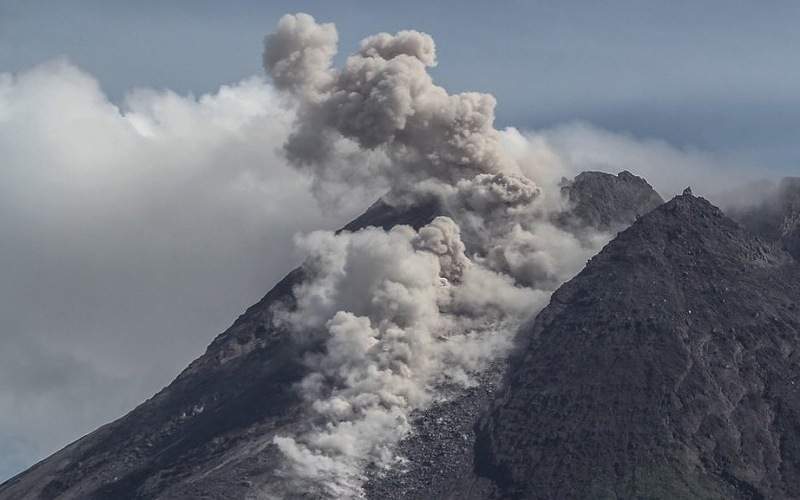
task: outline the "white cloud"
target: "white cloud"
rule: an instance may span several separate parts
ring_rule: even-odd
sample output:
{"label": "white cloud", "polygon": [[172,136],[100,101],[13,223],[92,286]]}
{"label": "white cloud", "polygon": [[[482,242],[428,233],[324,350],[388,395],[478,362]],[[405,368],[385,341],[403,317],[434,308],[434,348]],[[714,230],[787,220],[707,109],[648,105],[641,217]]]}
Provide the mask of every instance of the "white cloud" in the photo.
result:
{"label": "white cloud", "polygon": [[637,138],[628,134],[612,132],[584,123],[571,123],[550,129],[532,132],[527,135],[544,143],[562,163],[563,169],[575,173],[588,170],[596,170],[614,173],[627,170],[643,177],[667,199],[679,193],[690,184],[695,193],[713,199],[715,195],[761,177],[765,171],[738,162],[725,155],[694,149],[679,148],[657,138]]}
{"label": "white cloud", "polygon": [[[309,182],[287,164],[277,152],[288,133],[292,118],[270,86],[255,77],[196,98],[167,91],[135,90],[120,108],[109,102],[93,78],[63,59],[18,74],[0,74],[0,442],[14,442],[15,456],[24,458],[29,463],[121,414],[166,384],[250,303],[298,262],[291,236],[297,231],[337,226],[350,214],[322,216],[309,192]],[[0,460],[0,476],[24,464],[23,458]]]}

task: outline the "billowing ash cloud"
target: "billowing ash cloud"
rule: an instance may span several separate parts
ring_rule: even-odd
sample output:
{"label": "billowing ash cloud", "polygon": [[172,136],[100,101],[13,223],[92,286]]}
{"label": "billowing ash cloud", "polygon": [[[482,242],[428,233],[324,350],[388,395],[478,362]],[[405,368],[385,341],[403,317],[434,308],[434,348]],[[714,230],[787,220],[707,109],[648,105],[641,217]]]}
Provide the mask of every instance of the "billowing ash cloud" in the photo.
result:
{"label": "billowing ash cloud", "polygon": [[315,232],[299,241],[308,254],[306,269],[312,277],[295,290],[299,306],[282,317],[297,333],[320,337],[325,348],[322,354],[309,354],[307,360],[310,371],[299,388],[311,406],[313,426],[297,437],[279,436],[274,441],[291,462],[300,489],[338,496],[357,496],[362,468],[366,462],[387,466],[396,460],[391,447],[410,430],[409,412],[428,405],[435,394],[430,388],[444,384],[470,385],[471,375],[485,368],[487,362],[505,353],[517,324],[534,308],[543,307],[547,294],[515,285],[512,279],[468,260],[456,223],[448,217],[439,217],[417,232],[407,226],[398,226],[387,232],[373,227],[354,233]]}
{"label": "billowing ash cloud", "polygon": [[491,361],[504,357],[521,322],[544,307],[551,292],[579,269],[611,236],[586,231],[576,235],[551,223],[554,214],[565,208],[557,190],[548,196],[535,180],[554,187],[559,162],[542,141],[511,130],[500,132],[493,127],[495,98],[478,92],[451,95],[434,83],[426,70],[436,64],[435,45],[431,37],[413,30],[367,37],[339,70],[332,67],[331,57],[336,53],[336,30],[331,24],[317,24],[312,17],[302,14],[283,16],[275,32],[265,38],[264,67],[297,109],[294,128],[283,148],[288,160],[297,167],[311,172],[322,200],[333,196],[339,184],[351,189],[381,180],[389,190],[388,203],[409,203],[434,196],[447,214],[417,231],[403,225],[387,231],[373,227],[353,233],[315,232],[298,241],[306,256],[307,281],[295,288],[296,309],[278,311],[277,319],[301,340],[323,345],[322,352],[308,355],[309,374],[297,388],[309,404],[308,426],[273,440],[288,461],[285,473],[295,489],[333,497],[358,496],[366,464],[390,466],[398,459],[393,446],[410,431],[409,414],[447,396],[451,388],[469,386]]}
{"label": "billowing ash cloud", "polygon": [[436,65],[435,43],[429,35],[413,31],[402,31],[394,35],[383,33],[364,39],[358,52],[348,57],[342,69],[332,69],[330,60],[336,52],[337,34],[332,24],[318,24],[308,14],[284,15],[273,34],[265,38],[264,65],[278,88],[292,94],[299,108],[295,129],[285,146],[287,157],[296,164],[308,167],[318,179],[330,179],[329,168],[335,168],[336,140],[342,138],[352,141],[364,150],[381,150],[388,158],[377,171],[365,171],[364,176],[377,174],[389,180],[393,187],[431,178],[451,182],[480,173],[520,174],[519,168],[500,145],[500,133],[493,127],[495,100],[491,95],[472,92],[451,95],[433,82],[426,69]]}
{"label": "billowing ash cloud", "polygon": [[318,94],[319,90],[330,85],[332,77],[331,70],[331,61],[337,50],[338,35],[333,23],[317,24],[313,18],[305,13],[294,16],[283,16],[275,33],[267,36],[263,58],[263,64],[268,70],[277,88],[299,94],[304,94],[310,99]]}

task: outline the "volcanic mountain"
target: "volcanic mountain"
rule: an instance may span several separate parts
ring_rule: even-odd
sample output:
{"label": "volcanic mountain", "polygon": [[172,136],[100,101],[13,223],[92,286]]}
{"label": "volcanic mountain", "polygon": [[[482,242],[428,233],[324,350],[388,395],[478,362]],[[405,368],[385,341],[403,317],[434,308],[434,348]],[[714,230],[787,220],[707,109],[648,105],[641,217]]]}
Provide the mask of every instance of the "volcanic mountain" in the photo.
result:
{"label": "volcanic mountain", "polygon": [[798,498],[800,487],[800,266],[778,246],[754,237],[706,201],[686,193],[650,213],[620,235],[589,263],[582,273],[559,289],[533,326],[522,333],[503,388],[480,427],[475,452],[477,474],[490,479],[502,498]]}
{"label": "volcanic mountain", "polygon": [[[522,329],[502,380],[492,380],[455,400],[418,414],[420,432],[403,442],[403,450],[411,459],[403,471],[375,475],[369,486],[374,498],[798,498],[800,492],[800,361],[800,265],[784,250],[785,240],[761,238],[724,215],[719,209],[687,192],[637,220],[593,258],[579,275],[561,287],[533,323]],[[787,218],[784,209],[760,214],[764,224],[777,225]]]}
{"label": "volcanic mountain", "polygon": [[[583,271],[554,294],[550,305],[520,331],[509,364],[499,361],[474,387],[414,415],[412,434],[398,446],[407,462],[391,470],[372,470],[363,491],[372,498],[787,498],[800,497],[800,370],[800,307],[800,268],[781,243],[764,240],[731,220],[705,200],[686,194],[664,204],[647,183],[629,174],[586,173],[563,186],[576,216],[563,224],[632,226],[618,235]],[[305,279],[303,267],[291,273],[245,313],[168,387],[121,419],[95,431],[0,486],[0,498],[249,498],[259,486],[274,481],[280,455],[271,441],[277,430],[291,428],[302,416],[302,403],[294,387],[305,375],[304,345],[274,325],[272,304],[293,302],[293,286]],[[424,225],[444,209],[434,202],[400,210],[380,201],[345,228],[351,231],[369,225],[387,228],[397,224]]]}
{"label": "volcanic mountain", "polygon": [[[245,497],[256,485],[270,482],[281,458],[271,441],[277,429],[290,427],[301,418],[302,401],[293,386],[308,372],[301,359],[310,346],[296,342],[289,333],[275,327],[272,318],[274,304],[292,304],[294,286],[303,281],[305,270],[301,267],[291,272],[260,301],[248,309],[230,328],[215,339],[204,354],[183,371],[174,382],[124,417],[93,432],[0,486],[0,498],[220,498]],[[576,182],[564,184],[564,194],[575,208],[570,224],[588,226],[600,219],[607,226],[623,227],[631,223],[636,215],[645,213],[661,203],[661,199],[646,182],[626,172],[617,176],[594,172],[581,174]],[[400,224],[422,227],[444,211],[436,201],[418,204],[410,208],[396,208],[379,200],[362,215],[342,229],[352,231],[369,226],[388,228]],[[604,204],[598,204],[600,190],[610,195]]]}
{"label": "volcanic mountain", "polygon": [[[307,370],[301,361],[307,347],[294,341],[288,333],[274,328],[272,305],[293,301],[292,288],[304,279],[304,268],[298,268],[291,272],[211,343],[204,354],[192,363],[167,387],[122,418],[98,429],[0,486],[0,499],[40,499],[208,498],[244,498],[254,483],[269,481],[280,455],[270,441],[275,429],[289,425],[299,418],[300,398],[293,385],[301,380]],[[438,215],[438,205],[431,203],[400,211],[380,201],[343,229],[354,230],[371,225],[387,228],[399,224],[422,226]]]}

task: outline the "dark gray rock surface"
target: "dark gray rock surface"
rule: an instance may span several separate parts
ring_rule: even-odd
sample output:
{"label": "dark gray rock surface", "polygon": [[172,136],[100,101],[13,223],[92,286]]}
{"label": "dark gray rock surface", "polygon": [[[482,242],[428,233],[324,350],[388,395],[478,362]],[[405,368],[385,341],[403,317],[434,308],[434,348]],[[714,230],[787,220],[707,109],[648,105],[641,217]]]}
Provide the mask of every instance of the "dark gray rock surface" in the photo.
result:
{"label": "dark gray rock surface", "polygon": [[[797,263],[777,246],[753,236],[705,200],[685,194],[646,215],[610,243],[577,277],[560,288],[532,327],[522,331],[503,388],[479,426],[475,450],[476,474],[491,481],[498,489],[495,497],[551,499],[800,498],[800,270]],[[466,491],[460,497],[486,498]]]}
{"label": "dark gray rock surface", "polygon": [[412,415],[414,433],[402,441],[397,451],[407,461],[401,466],[387,471],[373,470],[368,473],[369,480],[364,488],[368,498],[377,500],[382,499],[460,499],[467,494],[471,498],[489,498],[498,490],[493,482],[474,475],[475,459],[476,423],[489,406],[505,370],[505,362],[498,361],[478,379],[478,386],[458,391],[456,396]]}
{"label": "dark gray rock surface", "polygon": [[600,172],[589,171],[579,174],[573,181],[562,180],[561,194],[573,205],[571,211],[559,217],[558,223],[573,227],[588,227],[593,229],[618,231],[627,227],[640,217],[663,203],[661,196],[642,178],[625,171],[615,175]]}

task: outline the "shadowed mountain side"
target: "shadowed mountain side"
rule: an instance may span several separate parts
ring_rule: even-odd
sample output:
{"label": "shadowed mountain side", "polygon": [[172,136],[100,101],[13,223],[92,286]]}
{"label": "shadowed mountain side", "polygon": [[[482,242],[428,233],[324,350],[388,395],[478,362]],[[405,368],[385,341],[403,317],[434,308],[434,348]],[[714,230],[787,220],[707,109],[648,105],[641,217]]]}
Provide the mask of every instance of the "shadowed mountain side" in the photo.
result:
{"label": "shadowed mountain side", "polygon": [[[646,215],[610,243],[577,277],[560,288],[532,327],[520,334],[518,352],[512,357],[504,388],[479,429],[475,452],[478,474],[492,481],[500,498],[664,498],[799,498],[800,490],[800,269],[784,251],[751,235],[703,199],[684,194]],[[467,490],[461,497],[484,498]]]}

